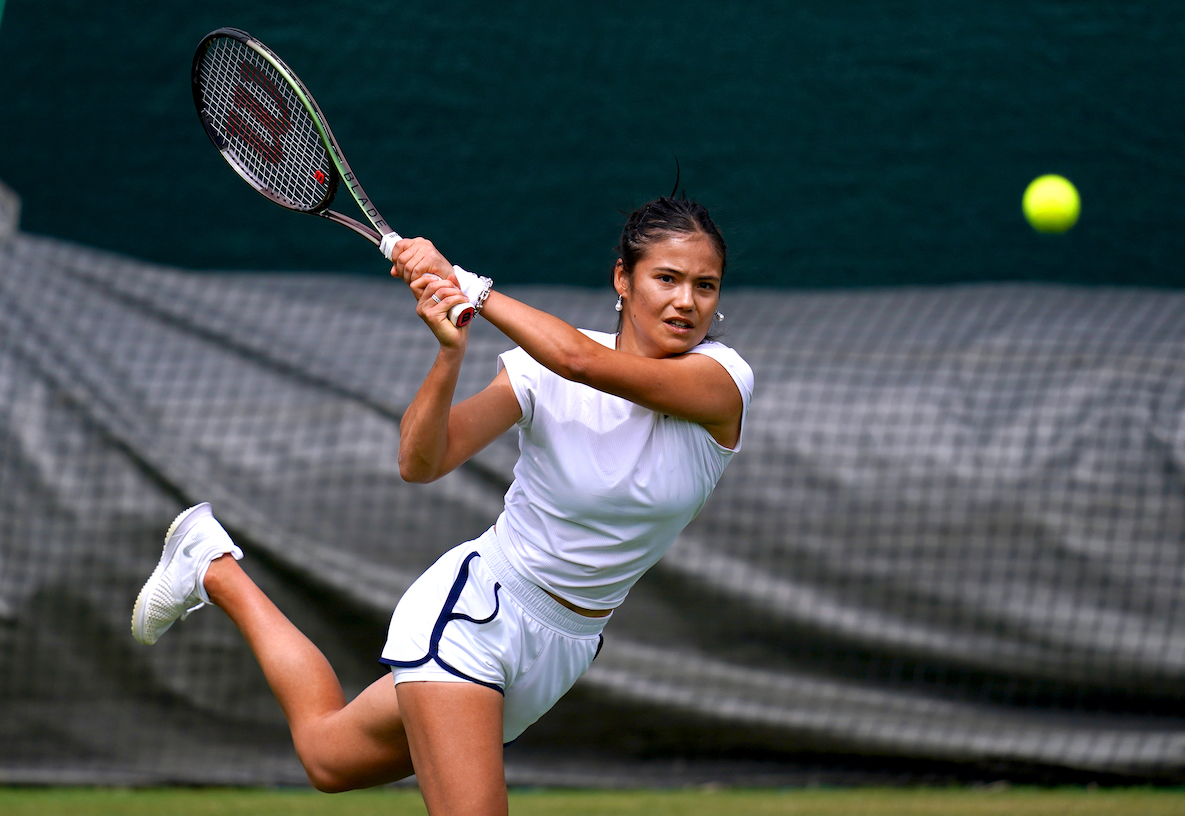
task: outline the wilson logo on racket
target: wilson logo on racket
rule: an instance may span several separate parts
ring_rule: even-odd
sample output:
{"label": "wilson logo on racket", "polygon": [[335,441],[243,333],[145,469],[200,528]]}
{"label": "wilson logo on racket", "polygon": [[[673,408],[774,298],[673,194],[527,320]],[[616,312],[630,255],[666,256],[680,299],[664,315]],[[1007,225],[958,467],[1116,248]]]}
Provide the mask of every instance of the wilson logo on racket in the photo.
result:
{"label": "wilson logo on racket", "polygon": [[[262,159],[273,164],[280,164],[284,158],[282,137],[292,129],[291,113],[286,99],[269,77],[264,74],[255,66],[243,61],[240,65],[240,77],[242,82],[235,87],[233,97],[234,109],[230,111],[227,120],[227,131],[250,145]],[[269,110],[257,96],[248,89],[248,84],[258,87],[271,102],[276,112]],[[263,127],[268,139],[253,126],[243,112],[248,112],[253,120]]]}
{"label": "wilson logo on racket", "polygon": [[313,175],[314,180],[321,184],[325,184],[327,180],[327,176],[322,170],[318,169]]}

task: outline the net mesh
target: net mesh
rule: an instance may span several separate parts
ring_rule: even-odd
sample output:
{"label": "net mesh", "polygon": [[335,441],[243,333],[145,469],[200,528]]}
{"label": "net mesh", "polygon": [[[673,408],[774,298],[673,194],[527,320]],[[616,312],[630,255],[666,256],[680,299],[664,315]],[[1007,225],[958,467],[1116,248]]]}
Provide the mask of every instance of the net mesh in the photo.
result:
{"label": "net mesh", "polygon": [[223,153],[256,187],[270,190],[286,207],[306,211],[316,209],[324,203],[333,171],[329,156],[312,117],[288,82],[273,65],[245,43],[230,37],[216,37],[210,41],[201,58],[197,72],[206,121],[225,143]]}
{"label": "net mesh", "polygon": [[[755,367],[757,386],[741,449],[704,511],[612,617],[602,654],[574,689],[505,753],[511,784],[639,785],[713,781],[740,784],[865,781],[1185,781],[1185,292],[1024,286],[823,293],[726,291],[727,341]],[[237,631],[217,609],[199,611],[149,649],[132,642],[127,625],[133,599],[159,557],[162,533],[181,508],[208,499],[242,548],[249,573],[329,657],[350,696],[384,674],[377,660],[390,611],[410,582],[446,548],[481,533],[497,516],[518,450],[514,435],[503,436],[456,473],[428,486],[401,483],[396,462],[399,419],[435,356],[435,344],[397,282],[336,277],[186,274],[21,235],[0,247],[0,780],[27,782],[281,784],[304,782],[280,711]],[[539,288],[512,292],[574,324],[608,330],[614,316],[611,292]],[[488,383],[507,341],[482,320],[474,323],[458,399]]]}

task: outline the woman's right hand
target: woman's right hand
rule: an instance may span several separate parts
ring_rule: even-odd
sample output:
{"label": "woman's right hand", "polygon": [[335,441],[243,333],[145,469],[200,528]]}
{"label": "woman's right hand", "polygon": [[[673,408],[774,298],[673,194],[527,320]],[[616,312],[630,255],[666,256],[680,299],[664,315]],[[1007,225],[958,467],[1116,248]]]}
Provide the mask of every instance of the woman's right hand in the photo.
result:
{"label": "woman's right hand", "polygon": [[449,310],[457,305],[469,303],[467,298],[450,278],[442,278],[433,273],[424,273],[415,278],[410,286],[417,299],[417,313],[431,329],[443,348],[464,349],[467,337],[467,329],[455,327],[448,316]]}

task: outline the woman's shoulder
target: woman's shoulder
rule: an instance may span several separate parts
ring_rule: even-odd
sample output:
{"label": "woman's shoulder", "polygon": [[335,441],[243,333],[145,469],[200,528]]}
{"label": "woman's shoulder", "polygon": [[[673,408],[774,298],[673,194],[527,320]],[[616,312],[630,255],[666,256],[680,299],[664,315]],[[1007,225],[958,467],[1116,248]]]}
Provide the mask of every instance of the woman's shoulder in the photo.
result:
{"label": "woman's shoulder", "polygon": [[688,353],[702,354],[710,357],[722,365],[730,374],[740,389],[746,405],[751,397],[754,384],[754,376],[753,369],[735,349],[720,342],[712,340],[706,340],[688,351]]}

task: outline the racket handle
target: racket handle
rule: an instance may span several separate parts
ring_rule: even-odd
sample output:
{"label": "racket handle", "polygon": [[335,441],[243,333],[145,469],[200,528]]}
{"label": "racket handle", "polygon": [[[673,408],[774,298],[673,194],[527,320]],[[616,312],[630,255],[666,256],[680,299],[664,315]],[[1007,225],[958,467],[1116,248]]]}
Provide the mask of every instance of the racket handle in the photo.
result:
{"label": "racket handle", "polygon": [[448,315],[449,319],[456,327],[461,328],[469,324],[476,313],[474,307],[469,303],[461,303],[450,308]]}
{"label": "racket handle", "polygon": [[401,236],[395,232],[390,232],[383,235],[379,245],[380,251],[385,258],[393,263],[393,254],[395,242],[402,240]]}
{"label": "racket handle", "polygon": [[[476,314],[476,310],[471,303],[462,303],[451,307],[448,314],[449,319],[456,327],[461,328],[468,325]],[[397,232],[390,232],[383,236],[379,245],[380,250],[386,259],[393,262],[392,254],[394,250],[394,244],[402,238]]]}

